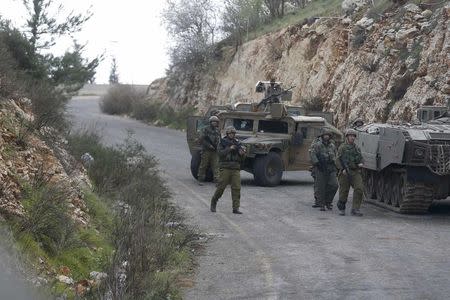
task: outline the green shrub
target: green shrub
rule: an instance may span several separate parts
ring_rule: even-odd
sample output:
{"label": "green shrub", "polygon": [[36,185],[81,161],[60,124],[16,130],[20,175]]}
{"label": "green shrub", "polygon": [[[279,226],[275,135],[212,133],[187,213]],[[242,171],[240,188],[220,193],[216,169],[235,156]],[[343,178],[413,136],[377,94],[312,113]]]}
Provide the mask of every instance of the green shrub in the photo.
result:
{"label": "green shrub", "polygon": [[366,41],[367,35],[365,29],[363,28],[356,27],[353,32],[352,42],[351,43],[353,48],[357,49],[361,47],[364,43]]}
{"label": "green shrub", "polygon": [[39,242],[47,253],[54,255],[63,249],[68,248],[76,243],[74,222],[68,214],[69,210],[67,200],[69,196],[68,190],[63,187],[49,184],[37,189],[30,188],[25,190],[24,205],[26,212],[26,217],[22,223],[22,231],[29,232],[33,235],[34,239]]}
{"label": "green shrub", "polygon": [[139,91],[132,86],[128,85],[117,84],[111,86],[108,90],[106,95],[103,96],[100,102],[100,107],[101,111],[105,113],[114,115],[129,114],[132,112],[134,103],[139,100],[145,97],[145,93]]}
{"label": "green shrub", "polygon": [[195,108],[191,106],[183,107],[176,111],[172,108],[168,106],[167,106],[162,110],[161,119],[162,121],[165,126],[168,126],[175,129],[186,129],[186,124],[187,118],[195,113]]}
{"label": "green shrub", "polygon": [[[103,146],[95,133],[84,131],[72,135],[69,139],[69,146],[76,158],[86,151],[92,154],[95,160],[89,169],[89,173],[98,191],[107,196],[115,203],[117,213],[112,226],[112,240],[114,251],[108,270],[108,279],[104,286],[105,292],[110,292],[113,298],[145,299],[179,299],[180,295],[176,283],[176,277],[187,271],[193,262],[190,252],[190,245],[197,237],[192,230],[182,224],[184,218],[170,202],[170,192],[159,174],[156,161],[153,156],[147,154],[143,146],[132,138],[131,133],[124,143],[114,148]],[[128,262],[125,271],[127,276],[125,282],[121,281],[117,275],[122,270],[124,261]],[[81,235],[81,239],[87,243],[95,243],[95,239],[86,233]],[[100,208],[93,206],[94,210],[93,214],[98,216],[102,214]],[[174,226],[166,226],[170,222],[180,225]]]}
{"label": "green shrub", "polygon": [[323,110],[325,103],[325,99],[324,99],[320,97],[316,96],[314,97],[306,98],[301,100],[302,105],[306,110],[311,111],[323,111]]}
{"label": "green shrub", "polygon": [[100,107],[103,112],[109,114],[129,114],[134,118],[145,122],[154,123],[160,126],[167,126],[176,129],[185,129],[187,117],[195,112],[195,108],[191,106],[183,107],[176,110],[169,105],[157,102],[151,102],[150,100],[146,99],[144,93],[137,91],[133,86],[123,85],[114,85],[109,89],[107,94],[101,100]]}
{"label": "green shrub", "polygon": [[69,148],[75,157],[80,158],[82,154],[89,152],[94,158],[94,164],[88,169],[89,177],[93,182],[97,191],[101,194],[109,195],[117,186],[121,186],[127,179],[126,168],[127,168],[125,155],[118,150],[111,147],[104,147],[101,143],[100,137],[95,133],[88,131],[78,133],[68,136]]}
{"label": "green shrub", "polygon": [[44,127],[51,127],[61,131],[67,129],[69,124],[65,118],[66,105],[68,100],[68,98],[60,92],[55,89],[52,85],[45,81],[33,81],[28,84],[27,91],[28,89],[27,95],[31,100],[34,117],[34,127],[38,130]]}
{"label": "green shrub", "polygon": [[193,106],[189,106],[183,107],[177,110],[168,105],[164,104],[151,102],[145,100],[136,102],[134,107],[132,116],[137,119],[140,120],[153,123],[156,123],[161,126],[167,126],[174,129],[185,129],[187,117],[192,115],[195,113],[195,109]]}
{"label": "green shrub", "polygon": [[132,116],[138,120],[147,121],[153,122],[154,121],[158,119],[158,117],[160,109],[160,105],[159,103],[155,103],[148,101],[143,100],[139,101],[135,101],[133,108]]}

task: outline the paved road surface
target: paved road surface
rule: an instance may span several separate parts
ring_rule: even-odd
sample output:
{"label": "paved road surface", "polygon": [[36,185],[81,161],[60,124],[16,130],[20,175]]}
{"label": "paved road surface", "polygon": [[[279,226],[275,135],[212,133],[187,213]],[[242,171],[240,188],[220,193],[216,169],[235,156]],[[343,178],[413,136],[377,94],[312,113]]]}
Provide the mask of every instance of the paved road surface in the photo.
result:
{"label": "paved road surface", "polygon": [[26,269],[26,267],[23,262],[23,258],[14,247],[14,243],[12,234],[8,227],[4,224],[2,219],[0,226],[0,294],[0,300],[29,300],[50,299],[44,291],[34,286],[30,281],[32,278],[36,278],[32,272],[32,271]]}
{"label": "paved road surface", "polygon": [[308,173],[298,172],[287,174],[281,186],[274,188],[263,188],[255,186],[250,175],[243,172],[242,207],[243,215],[232,215],[229,188],[218,205],[218,214],[209,213],[209,201],[214,189],[214,185],[198,186],[191,176],[189,170],[190,157],[183,132],[149,126],[127,118],[103,115],[99,112],[97,99],[77,97],[69,105],[77,125],[90,126],[95,124],[102,129],[105,143],[117,144],[126,136],[126,129],[133,130],[137,139],[153,154],[159,159],[161,167],[174,194],[175,200],[185,211],[191,224],[198,226],[201,231],[215,237],[209,243],[203,255],[199,257],[199,265],[194,287],[185,291],[185,299],[448,299],[450,291],[450,202],[444,202],[434,207],[432,214],[423,216],[411,216],[399,215],[367,204],[363,205],[364,218],[338,216],[337,212],[321,212],[312,208],[312,181]]}

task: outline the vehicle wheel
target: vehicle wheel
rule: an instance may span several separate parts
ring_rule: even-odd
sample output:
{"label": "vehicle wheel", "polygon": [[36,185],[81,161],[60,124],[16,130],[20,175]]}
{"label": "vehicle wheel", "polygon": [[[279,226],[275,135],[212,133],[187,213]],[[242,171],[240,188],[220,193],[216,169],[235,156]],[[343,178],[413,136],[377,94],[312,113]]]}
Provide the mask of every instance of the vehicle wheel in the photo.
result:
{"label": "vehicle wheel", "polygon": [[[201,160],[201,152],[199,151],[195,151],[197,152],[194,152],[191,158],[191,162],[190,167],[192,176],[196,179],[198,180],[198,172]],[[213,173],[211,168],[209,166],[206,172],[205,181],[206,181],[210,182],[213,181]]]}
{"label": "vehicle wheel", "polygon": [[382,175],[380,172],[377,176],[376,187],[376,197],[379,203],[380,202],[384,202],[384,189],[385,189],[383,176]]}
{"label": "vehicle wheel", "polygon": [[394,207],[399,207],[401,202],[402,202],[402,191],[403,187],[401,186],[403,183],[401,180],[400,175],[398,174],[394,174],[392,178],[392,188],[391,205]]}
{"label": "vehicle wheel", "polygon": [[375,193],[375,187],[374,172],[370,170],[364,170],[363,173],[364,182],[365,190],[364,189],[366,199],[372,199],[376,198]]}
{"label": "vehicle wheel", "polygon": [[254,171],[253,173],[256,184],[262,186],[269,186],[271,187],[279,185],[282,177],[283,171],[283,163],[280,155],[274,152],[270,152],[264,156],[260,156],[255,159],[254,166]]}

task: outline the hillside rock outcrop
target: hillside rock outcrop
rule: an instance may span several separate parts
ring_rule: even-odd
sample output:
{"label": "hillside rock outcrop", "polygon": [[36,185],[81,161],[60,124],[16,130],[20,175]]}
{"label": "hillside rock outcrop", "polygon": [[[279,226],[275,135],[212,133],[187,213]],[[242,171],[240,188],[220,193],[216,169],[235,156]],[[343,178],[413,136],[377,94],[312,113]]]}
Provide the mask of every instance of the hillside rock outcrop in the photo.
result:
{"label": "hillside rock outcrop", "polygon": [[408,121],[414,118],[416,108],[425,104],[445,104],[450,94],[450,30],[449,25],[450,5],[432,9],[423,9],[413,3],[374,15],[357,13],[349,17],[335,18],[321,18],[311,25],[293,25],[276,32],[268,34],[243,44],[237,51],[224,47],[222,51],[222,59],[218,61],[213,71],[187,76],[171,74],[179,79],[177,85],[171,84],[168,79],[159,79],[150,96],[151,101],[164,101],[173,106],[194,105],[200,110],[204,110],[211,104],[257,101],[259,96],[253,92],[256,81],[274,78],[288,85],[297,85],[293,92],[293,102],[301,104],[310,99],[320,99],[324,104],[324,110],[333,112],[336,124],[342,128],[359,115],[367,121]]}
{"label": "hillside rock outcrop", "polygon": [[71,217],[79,224],[83,226],[88,224],[89,220],[82,190],[83,186],[89,186],[90,182],[85,173],[82,166],[77,166],[74,160],[63,147],[65,140],[54,141],[51,148],[37,135],[30,128],[30,122],[34,119],[27,100],[1,100],[0,105],[0,214],[7,217],[14,216],[22,218],[26,218],[22,201],[22,188],[24,184],[54,183],[65,187],[68,193],[68,200]]}

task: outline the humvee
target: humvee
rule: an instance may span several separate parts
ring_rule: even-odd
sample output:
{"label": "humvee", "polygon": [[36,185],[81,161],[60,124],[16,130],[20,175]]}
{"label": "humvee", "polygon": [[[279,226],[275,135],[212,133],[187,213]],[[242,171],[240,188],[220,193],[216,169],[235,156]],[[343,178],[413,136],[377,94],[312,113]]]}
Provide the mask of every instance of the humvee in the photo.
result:
{"label": "humvee", "polygon": [[425,106],[418,109],[416,124],[368,124],[358,129],[358,136],[356,141],[360,148],[365,161],[363,171],[366,197],[368,202],[402,213],[423,213],[427,212],[433,200],[445,199],[450,196],[450,100],[448,107],[442,106]]}
{"label": "humvee", "polygon": [[[333,132],[338,143],[342,140],[342,133],[327,121],[328,118],[331,122],[331,114],[320,112],[309,112],[302,107],[285,105],[278,100],[267,101],[268,97],[265,97],[260,103],[239,103],[231,106],[215,107],[210,108],[204,116],[197,116],[189,117],[187,122],[187,140],[192,157],[191,162],[191,173],[196,179],[200,160],[201,147],[198,141],[200,132],[204,126],[208,126],[208,119],[212,112],[221,119],[219,125],[223,137],[226,126],[234,126],[237,131],[236,136],[247,149],[247,155],[245,161],[241,164],[241,169],[253,174],[256,184],[263,186],[278,186],[285,171],[298,171],[309,170],[311,165],[308,151],[312,142],[325,128]],[[263,85],[269,85],[273,82],[258,82],[257,89]],[[212,173],[209,169],[206,180],[212,180]],[[264,101],[264,108],[259,104]]]}

